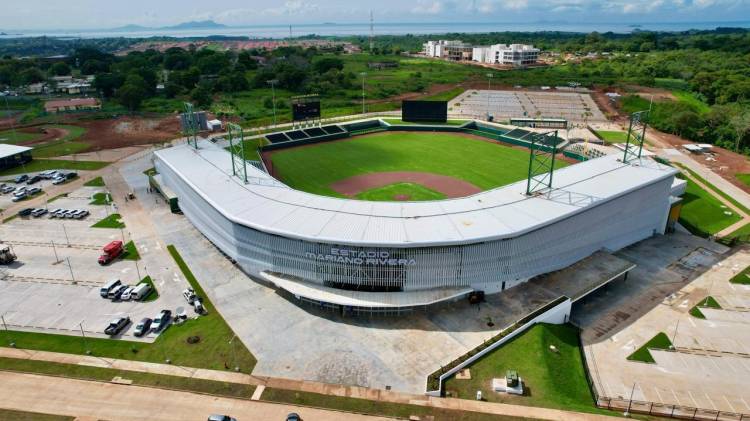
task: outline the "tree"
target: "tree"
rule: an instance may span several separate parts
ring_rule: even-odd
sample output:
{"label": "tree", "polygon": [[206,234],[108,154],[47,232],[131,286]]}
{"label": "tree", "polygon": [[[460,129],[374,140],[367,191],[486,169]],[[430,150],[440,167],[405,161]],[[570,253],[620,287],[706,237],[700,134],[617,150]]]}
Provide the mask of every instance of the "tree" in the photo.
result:
{"label": "tree", "polygon": [[121,88],[117,92],[119,102],[124,106],[128,108],[131,112],[139,108],[142,102],[146,98],[147,92],[146,83],[141,76],[134,74],[130,74],[127,78]]}
{"label": "tree", "polygon": [[325,57],[325,58],[318,60],[313,65],[314,70],[320,74],[323,74],[327,72],[332,69],[343,70],[344,66],[343,60],[339,58],[335,57]]}
{"label": "tree", "polygon": [[191,91],[191,99],[198,105],[202,107],[210,106],[213,100],[210,88],[204,84],[200,84],[196,88]]}
{"label": "tree", "polygon": [[57,62],[50,67],[49,72],[51,75],[56,76],[64,76],[69,75],[71,74],[71,70],[69,66],[65,63],[63,62]]}
{"label": "tree", "polygon": [[124,84],[124,79],[121,75],[117,74],[104,73],[96,74],[93,85],[95,89],[99,91],[103,97],[108,98],[113,96],[116,90],[120,88]]}
{"label": "tree", "polygon": [[736,136],[735,147],[735,152],[739,151],[739,148],[743,138],[750,132],[750,111],[745,110],[734,116],[730,120],[730,124],[735,132]]}

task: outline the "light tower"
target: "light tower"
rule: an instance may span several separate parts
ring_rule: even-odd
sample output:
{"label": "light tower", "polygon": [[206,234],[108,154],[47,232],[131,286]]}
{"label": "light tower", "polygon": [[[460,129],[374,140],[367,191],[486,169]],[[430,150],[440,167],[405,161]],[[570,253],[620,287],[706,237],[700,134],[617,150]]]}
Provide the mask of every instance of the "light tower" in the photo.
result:
{"label": "light tower", "polygon": [[374,41],[373,42],[374,35],[374,22],[373,13],[371,9],[370,12],[370,29],[369,44],[369,48],[371,55],[373,51]]}

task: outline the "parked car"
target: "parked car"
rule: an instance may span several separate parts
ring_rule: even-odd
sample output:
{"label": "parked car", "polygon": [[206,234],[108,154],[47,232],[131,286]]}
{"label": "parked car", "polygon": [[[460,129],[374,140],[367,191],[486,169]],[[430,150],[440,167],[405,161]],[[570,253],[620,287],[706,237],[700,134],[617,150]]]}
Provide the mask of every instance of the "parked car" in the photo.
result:
{"label": "parked car", "polygon": [[302,421],[301,417],[296,413],[289,413],[287,416],[286,421]]}
{"label": "parked car", "polygon": [[60,176],[60,177],[53,178],[53,180],[52,184],[54,185],[58,185],[63,183],[67,181],[67,180],[64,176]]}
{"label": "parked car", "polygon": [[6,194],[14,191],[15,189],[14,187],[5,185],[7,186],[3,186],[5,187],[0,188],[0,192],[1,192],[4,194]]}
{"label": "parked car", "polygon": [[71,173],[66,173],[65,176],[66,179],[69,180],[76,178],[79,175],[75,172],[69,172]]}
{"label": "parked car", "polygon": [[123,301],[128,301],[132,299],[131,295],[135,288],[135,286],[129,286],[122,294],[120,298]]}
{"label": "parked car", "polygon": [[152,330],[157,333],[165,328],[169,323],[171,319],[171,310],[163,310],[153,319]]}
{"label": "parked car", "polygon": [[121,285],[109,291],[108,298],[114,301],[119,299],[122,294],[128,287],[127,285]]}
{"label": "parked car", "polygon": [[45,179],[50,179],[58,172],[54,170],[49,170],[41,173],[38,175]]}
{"label": "parked car", "polygon": [[32,216],[37,218],[47,213],[48,211],[47,209],[43,208],[35,208],[31,213]]}
{"label": "parked car", "polygon": [[49,212],[49,217],[51,218],[55,218],[57,217],[57,213],[63,210],[62,208],[55,208]]}
{"label": "parked car", "polygon": [[74,211],[73,216],[74,219],[81,219],[89,215],[89,211],[87,210],[78,209]]}
{"label": "parked car", "polygon": [[205,310],[204,305],[203,307],[202,300],[198,297],[196,297],[192,304],[196,313],[200,314],[204,314]]}
{"label": "parked car", "polygon": [[188,288],[184,290],[182,294],[188,303],[192,305],[194,301],[197,297],[193,288]]}
{"label": "parked car", "polygon": [[25,208],[18,212],[18,216],[24,217],[22,216],[27,216],[31,215],[34,210],[34,208]]}
{"label": "parked car", "polygon": [[55,213],[55,217],[60,218],[64,218],[64,214],[68,211],[65,209],[57,209]]}
{"label": "parked car", "polygon": [[109,324],[105,329],[105,334],[112,336],[116,335],[122,331],[131,322],[129,317],[123,317],[112,320]]}
{"label": "parked car", "polygon": [[136,326],[134,330],[134,334],[136,337],[140,337],[146,334],[150,331],[150,328],[152,323],[152,319],[148,318],[143,318]]}
{"label": "parked car", "polygon": [[42,191],[41,188],[37,187],[33,187],[26,190],[28,195],[33,195],[41,192]]}
{"label": "parked car", "polygon": [[209,416],[207,421],[237,421],[236,419],[227,415],[213,414]]}
{"label": "parked car", "polygon": [[16,177],[15,176],[14,182],[17,184],[24,182],[29,179],[29,176],[24,174],[25,175],[20,175]]}
{"label": "parked car", "polygon": [[73,216],[75,212],[75,210],[71,209],[70,210],[66,210],[63,214],[63,217],[66,218],[70,219],[74,217]]}
{"label": "parked car", "polygon": [[12,202],[17,202],[22,200],[26,198],[27,197],[27,193],[24,191],[20,191],[22,192],[14,193],[12,200]]}
{"label": "parked car", "polygon": [[28,188],[26,186],[23,186],[15,188],[13,194],[15,195],[19,195],[26,192]]}
{"label": "parked car", "polygon": [[31,185],[36,183],[42,180],[42,177],[38,175],[36,175],[31,177],[26,181],[27,186],[28,185]]}

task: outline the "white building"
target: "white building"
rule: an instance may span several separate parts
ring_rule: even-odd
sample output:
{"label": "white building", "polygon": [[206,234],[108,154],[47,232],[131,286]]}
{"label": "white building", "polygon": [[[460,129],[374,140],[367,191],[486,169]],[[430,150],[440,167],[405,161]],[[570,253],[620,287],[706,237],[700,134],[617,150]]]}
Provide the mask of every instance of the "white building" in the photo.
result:
{"label": "white building", "polygon": [[473,47],[472,60],[478,62],[492,64],[501,64],[518,66],[522,66],[536,63],[540,52],[539,48],[534,48],[533,45],[517,44],[505,45],[507,44],[498,44],[490,46]]}
{"label": "white building", "polygon": [[429,41],[423,45],[423,52],[427,57],[450,58],[458,61],[462,56],[467,57],[472,53],[472,46],[459,40],[439,40],[437,41]]}

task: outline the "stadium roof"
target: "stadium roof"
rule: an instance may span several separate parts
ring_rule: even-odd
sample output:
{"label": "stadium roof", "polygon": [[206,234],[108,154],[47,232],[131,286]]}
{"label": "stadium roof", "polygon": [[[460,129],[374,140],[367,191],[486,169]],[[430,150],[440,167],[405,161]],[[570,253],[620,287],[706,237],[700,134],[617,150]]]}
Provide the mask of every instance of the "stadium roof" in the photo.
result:
{"label": "stadium roof", "polygon": [[33,148],[21,146],[9,144],[0,144],[0,159],[15,155],[24,152],[31,150]]}
{"label": "stadium roof", "polygon": [[249,183],[245,184],[231,174],[231,159],[228,151],[204,140],[197,151],[186,144],[157,151],[156,155],[199,193],[209,203],[233,222],[265,232],[303,240],[345,245],[404,247],[464,244],[514,237],[542,227],[646,186],[674,176],[676,170],[647,158],[626,165],[618,161],[618,156],[606,156],[556,170],[552,193],[527,198],[525,180],[463,198],[421,202],[373,202],[325,197],[292,189],[251,165],[247,167]]}

